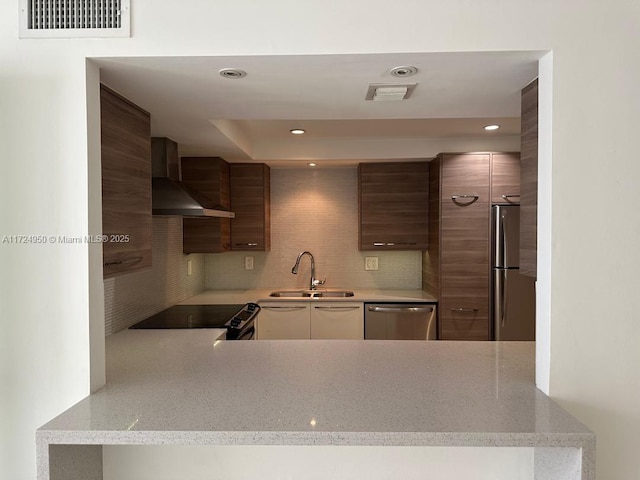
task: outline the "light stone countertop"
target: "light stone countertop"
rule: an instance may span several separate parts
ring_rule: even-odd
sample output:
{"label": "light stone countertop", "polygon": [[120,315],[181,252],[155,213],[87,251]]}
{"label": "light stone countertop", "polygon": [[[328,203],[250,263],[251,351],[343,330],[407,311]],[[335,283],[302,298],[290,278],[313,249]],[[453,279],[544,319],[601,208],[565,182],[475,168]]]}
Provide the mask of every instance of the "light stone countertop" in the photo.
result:
{"label": "light stone countertop", "polygon": [[594,480],[595,434],[534,387],[534,342],[360,341],[337,340],[219,341],[220,332],[213,329],[173,330],[124,330],[106,338],[107,385],[37,430],[38,476],[40,480],[76,479],[101,478],[101,445],[309,445],[529,447],[534,449],[536,478],[547,479],[565,478]]}
{"label": "light stone countertop", "polygon": [[[270,292],[281,290],[297,290],[293,288],[274,288],[269,289],[225,290],[206,290],[190,297],[178,303],[180,305],[225,304],[272,301],[285,301],[342,302],[346,301],[357,302],[397,302],[430,303],[438,302],[436,298],[421,290],[417,289],[393,290],[358,289],[344,288],[355,293],[353,297],[337,297],[315,298],[304,297],[296,298],[269,297]],[[337,290],[332,287],[326,290]]]}
{"label": "light stone countertop", "polygon": [[533,386],[534,344],[527,342],[311,341],[217,341],[220,331],[191,329],[185,330],[126,330],[107,337],[107,385],[41,428],[38,434],[72,443],[94,442],[155,444],[188,439],[225,444],[462,445],[490,445],[535,446],[541,442],[564,447],[592,439],[593,433]]}

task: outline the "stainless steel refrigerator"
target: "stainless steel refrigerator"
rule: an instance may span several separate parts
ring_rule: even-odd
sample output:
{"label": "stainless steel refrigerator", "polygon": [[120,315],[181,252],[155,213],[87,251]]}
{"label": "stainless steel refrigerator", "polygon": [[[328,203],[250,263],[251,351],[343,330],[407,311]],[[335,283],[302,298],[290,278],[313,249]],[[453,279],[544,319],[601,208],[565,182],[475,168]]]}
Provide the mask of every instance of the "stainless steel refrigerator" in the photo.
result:
{"label": "stainless steel refrigerator", "polygon": [[492,286],[491,303],[493,335],[493,340],[508,341],[520,340],[525,341],[535,340],[535,279],[519,274],[519,249],[520,207],[516,205],[493,205],[492,210]]}

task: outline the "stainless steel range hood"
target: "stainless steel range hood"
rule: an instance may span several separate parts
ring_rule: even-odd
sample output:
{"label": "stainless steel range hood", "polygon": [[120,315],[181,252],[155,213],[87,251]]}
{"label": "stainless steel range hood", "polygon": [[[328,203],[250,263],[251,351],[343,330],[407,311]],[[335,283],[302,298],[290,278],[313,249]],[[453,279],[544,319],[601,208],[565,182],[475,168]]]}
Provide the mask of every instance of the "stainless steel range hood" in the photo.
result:
{"label": "stainless steel range hood", "polygon": [[189,187],[179,180],[179,162],[177,144],[168,138],[164,137],[152,137],[152,214],[158,216],[212,217],[234,218],[235,214],[219,206],[214,206],[212,201],[207,197]]}

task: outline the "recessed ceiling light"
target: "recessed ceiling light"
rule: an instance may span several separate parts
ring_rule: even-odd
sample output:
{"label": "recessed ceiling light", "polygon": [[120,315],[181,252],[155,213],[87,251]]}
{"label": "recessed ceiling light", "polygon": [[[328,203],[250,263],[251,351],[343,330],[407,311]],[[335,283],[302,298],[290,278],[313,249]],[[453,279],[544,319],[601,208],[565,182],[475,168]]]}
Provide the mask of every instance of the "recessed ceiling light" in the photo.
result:
{"label": "recessed ceiling light", "polygon": [[311,162],[307,164],[309,165],[307,166],[313,167],[317,166],[317,164],[313,162]]}
{"label": "recessed ceiling light", "polygon": [[219,71],[219,73],[222,77],[232,79],[236,79],[245,77],[247,74],[244,70],[233,68],[224,68]]}
{"label": "recessed ceiling light", "polygon": [[305,133],[305,131],[306,130],[297,128],[295,129],[291,129],[290,132],[291,134],[296,135],[301,135]]}
{"label": "recessed ceiling light", "polygon": [[390,72],[391,75],[397,77],[408,77],[413,75],[418,72],[418,68],[414,66],[399,66],[391,69]]}
{"label": "recessed ceiling light", "polygon": [[492,124],[494,125],[488,125],[484,127],[485,130],[490,131],[496,130],[500,128],[500,126],[498,125]]}

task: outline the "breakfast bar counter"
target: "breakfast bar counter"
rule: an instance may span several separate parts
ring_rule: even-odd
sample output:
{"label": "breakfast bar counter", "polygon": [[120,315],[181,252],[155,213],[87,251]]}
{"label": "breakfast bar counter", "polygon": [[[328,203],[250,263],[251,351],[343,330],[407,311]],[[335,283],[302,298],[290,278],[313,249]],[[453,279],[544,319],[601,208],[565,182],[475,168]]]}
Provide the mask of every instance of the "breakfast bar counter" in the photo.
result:
{"label": "breakfast bar counter", "polygon": [[187,445],[374,446],[525,447],[534,449],[535,479],[594,479],[595,435],[534,386],[534,343],[522,342],[325,341],[220,341],[220,330],[126,330],[107,337],[107,385],[37,430],[38,476],[40,480],[102,479],[102,445]]}

